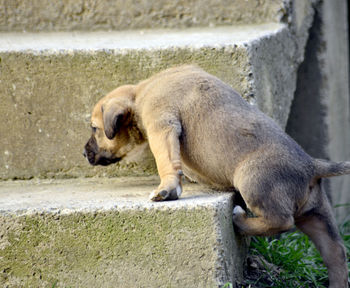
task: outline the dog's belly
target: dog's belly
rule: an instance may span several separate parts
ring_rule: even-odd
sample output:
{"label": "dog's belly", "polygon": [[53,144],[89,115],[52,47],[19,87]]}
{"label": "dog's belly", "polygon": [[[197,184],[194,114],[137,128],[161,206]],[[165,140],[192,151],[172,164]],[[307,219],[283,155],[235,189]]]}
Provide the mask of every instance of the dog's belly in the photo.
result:
{"label": "dog's belly", "polygon": [[208,133],[197,133],[195,129],[194,129],[191,134],[183,137],[180,141],[181,161],[182,159],[184,173],[191,179],[196,181],[217,188],[224,189],[233,188],[233,178],[234,172],[239,163],[247,153],[242,152],[239,145],[234,145],[234,142],[229,140],[229,135],[224,136],[228,138],[220,138],[218,131],[205,131]]}
{"label": "dog's belly", "polygon": [[213,188],[222,190],[226,189],[230,189],[232,186],[232,184],[224,179],[219,179],[218,177],[214,177],[208,173],[208,171],[199,170],[197,169],[192,165],[186,165],[186,160],[185,162],[183,158],[182,160],[183,164],[183,171],[186,177],[187,177],[192,181],[199,183],[204,184]]}

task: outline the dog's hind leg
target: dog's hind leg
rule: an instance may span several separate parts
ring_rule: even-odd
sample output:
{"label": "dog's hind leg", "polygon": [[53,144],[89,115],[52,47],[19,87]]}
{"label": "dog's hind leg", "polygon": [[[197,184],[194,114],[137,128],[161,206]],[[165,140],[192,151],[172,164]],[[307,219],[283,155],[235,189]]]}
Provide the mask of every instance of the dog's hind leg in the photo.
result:
{"label": "dog's hind leg", "polygon": [[269,236],[290,230],[294,226],[294,221],[293,217],[283,217],[271,218],[263,217],[258,211],[253,211],[256,215],[259,214],[261,215],[257,217],[248,217],[243,209],[239,206],[235,206],[233,213],[233,220],[234,224],[238,227],[240,233],[245,235]]}
{"label": "dog's hind leg", "polygon": [[312,240],[319,251],[328,270],[329,282],[329,287],[334,288],[344,288],[348,287],[348,271],[346,261],[346,251],[341,239],[331,211],[331,207],[326,199],[324,199],[321,207],[311,210],[298,219],[296,219],[296,226]]}
{"label": "dog's hind leg", "polygon": [[238,228],[240,233],[246,235],[269,236],[290,230],[294,226],[293,207],[288,191],[291,189],[291,185],[282,181],[263,181],[263,175],[259,177],[242,177],[239,179],[236,178],[237,187],[247,207],[256,217],[247,217],[246,212],[239,206],[235,206],[232,217],[234,224]]}
{"label": "dog's hind leg", "polygon": [[157,167],[161,182],[157,189],[150,194],[150,199],[154,201],[171,200],[176,200],[182,194],[181,176],[182,176],[180,155],[179,132],[176,127],[170,126],[162,129],[152,130],[148,138],[151,150],[155,158]]}

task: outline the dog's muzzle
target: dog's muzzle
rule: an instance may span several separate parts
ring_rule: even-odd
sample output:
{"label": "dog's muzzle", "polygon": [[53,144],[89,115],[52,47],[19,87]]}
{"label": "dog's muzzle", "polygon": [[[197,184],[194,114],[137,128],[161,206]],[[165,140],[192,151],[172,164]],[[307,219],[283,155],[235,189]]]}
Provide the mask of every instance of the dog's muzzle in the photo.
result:
{"label": "dog's muzzle", "polygon": [[84,148],[83,156],[88,160],[90,164],[95,166],[98,165],[106,166],[117,162],[121,160],[121,158],[115,157],[109,152],[107,151],[100,151],[97,144],[96,140],[94,136],[92,136],[86,144]]}

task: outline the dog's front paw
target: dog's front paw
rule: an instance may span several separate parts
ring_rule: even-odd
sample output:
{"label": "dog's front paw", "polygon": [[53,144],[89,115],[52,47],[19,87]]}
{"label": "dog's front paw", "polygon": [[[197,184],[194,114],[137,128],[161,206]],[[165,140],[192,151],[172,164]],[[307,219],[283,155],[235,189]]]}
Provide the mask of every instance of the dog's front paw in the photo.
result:
{"label": "dog's front paw", "polygon": [[150,195],[150,200],[155,201],[173,200],[177,200],[180,196],[182,192],[182,187],[179,185],[177,185],[176,188],[172,189],[158,189],[153,191]]}

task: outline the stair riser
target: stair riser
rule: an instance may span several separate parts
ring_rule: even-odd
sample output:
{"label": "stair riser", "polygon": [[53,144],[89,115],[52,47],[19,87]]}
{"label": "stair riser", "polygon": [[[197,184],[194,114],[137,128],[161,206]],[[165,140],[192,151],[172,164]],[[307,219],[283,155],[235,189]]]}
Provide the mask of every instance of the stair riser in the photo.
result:
{"label": "stair riser", "polygon": [[60,31],[83,30],[120,30],[162,28],[179,28],[205,26],[256,23],[277,22],[284,16],[283,1],[279,0],[249,1],[195,0],[161,0],[155,1],[145,0],[141,1],[125,0],[112,1],[108,0],[100,0],[78,1],[74,0],[62,1],[36,0],[29,1],[11,0],[0,0],[0,31]]}
{"label": "stair riser", "polygon": [[0,142],[0,164],[0,180],[9,178],[52,177],[106,175],[150,174],[155,172],[153,160],[147,155],[144,161],[134,169],[121,165],[120,170],[115,167],[93,169],[82,156],[83,148],[90,134],[89,121],[91,111],[97,100],[119,85],[138,82],[165,68],[184,63],[195,63],[235,87],[244,95],[249,95],[250,75],[246,49],[241,47],[224,49],[214,49],[210,48],[194,49],[135,50],[113,53],[113,51],[61,53],[0,53],[0,84],[0,119],[2,135]]}

